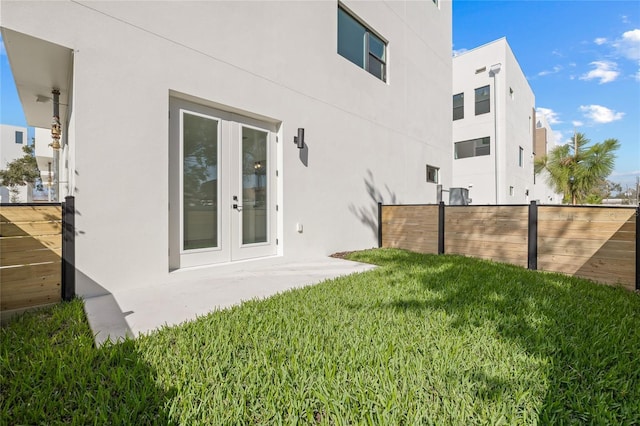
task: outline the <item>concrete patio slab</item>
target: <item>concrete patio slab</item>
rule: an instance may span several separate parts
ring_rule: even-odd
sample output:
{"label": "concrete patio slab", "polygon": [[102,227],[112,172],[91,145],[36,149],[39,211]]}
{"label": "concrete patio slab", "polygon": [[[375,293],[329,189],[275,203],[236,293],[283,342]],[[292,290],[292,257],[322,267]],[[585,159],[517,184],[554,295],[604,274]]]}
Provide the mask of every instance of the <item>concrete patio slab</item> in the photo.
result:
{"label": "concrete patio slab", "polygon": [[164,284],[130,289],[85,299],[85,309],[97,346],[109,339],[114,342],[127,336],[134,337],[151,332],[165,325],[170,326],[192,320],[216,310],[224,309],[248,300],[265,298],[295,288],[316,284],[325,280],[373,269],[375,266],[333,258],[326,258],[286,261],[281,257],[277,257],[238,263],[172,272],[169,281]]}

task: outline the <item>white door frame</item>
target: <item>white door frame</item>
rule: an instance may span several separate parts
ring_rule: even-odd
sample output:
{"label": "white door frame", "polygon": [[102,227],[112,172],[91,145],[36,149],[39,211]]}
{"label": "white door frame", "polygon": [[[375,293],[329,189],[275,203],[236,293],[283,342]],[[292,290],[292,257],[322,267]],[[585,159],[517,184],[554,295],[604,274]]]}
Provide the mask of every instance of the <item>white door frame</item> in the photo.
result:
{"label": "white door frame", "polygon": [[[273,255],[277,253],[276,241],[277,235],[277,214],[276,210],[277,196],[276,167],[276,130],[275,125],[235,114],[172,97],[170,101],[169,134],[169,269],[173,269],[229,262]],[[183,188],[184,183],[183,134],[183,123],[185,114],[190,114],[195,116],[217,121],[217,162],[216,166],[217,184],[217,235],[218,243],[216,247],[184,249],[184,224],[185,216]],[[242,132],[243,128],[267,132],[267,169],[264,175],[266,187],[266,207],[267,221],[266,242],[250,244],[242,244],[242,229],[243,223],[242,208],[233,208],[234,204],[242,205]],[[238,195],[239,201],[233,201],[233,195]]]}

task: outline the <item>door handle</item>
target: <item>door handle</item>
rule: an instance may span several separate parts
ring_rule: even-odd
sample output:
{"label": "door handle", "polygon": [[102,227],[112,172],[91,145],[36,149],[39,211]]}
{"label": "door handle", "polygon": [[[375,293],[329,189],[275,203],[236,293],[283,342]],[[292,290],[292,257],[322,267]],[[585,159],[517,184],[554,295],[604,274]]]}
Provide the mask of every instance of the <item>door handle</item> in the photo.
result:
{"label": "door handle", "polygon": [[240,211],[241,211],[242,207],[241,205],[237,204],[238,198],[239,197],[235,195],[231,198],[233,198],[233,201],[237,202],[232,204],[232,208],[237,210]]}

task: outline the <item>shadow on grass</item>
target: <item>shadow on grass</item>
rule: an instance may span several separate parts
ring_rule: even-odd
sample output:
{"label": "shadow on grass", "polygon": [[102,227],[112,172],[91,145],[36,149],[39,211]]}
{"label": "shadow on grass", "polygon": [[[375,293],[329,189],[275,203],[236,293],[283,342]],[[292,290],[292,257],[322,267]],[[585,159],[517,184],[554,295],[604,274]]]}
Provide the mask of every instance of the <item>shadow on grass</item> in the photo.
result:
{"label": "shadow on grass", "polygon": [[[355,253],[349,258],[360,261],[373,260],[381,266],[375,273],[387,278],[391,286],[401,270],[404,281],[413,282],[405,294],[371,307],[351,306],[356,309],[389,309],[407,314],[426,316],[445,311],[449,329],[472,333],[479,327],[490,328],[500,340],[513,344],[544,362],[548,366],[546,394],[538,413],[538,422],[547,423],[582,422],[604,424],[630,424],[640,421],[640,359],[637,355],[640,339],[640,297],[623,289],[610,287],[567,276],[529,271],[519,267],[457,256],[424,255],[395,250],[377,250],[370,252]],[[505,388],[504,384],[494,383],[492,378],[478,378],[480,385],[492,389]]]}
{"label": "shadow on grass", "polygon": [[99,349],[94,346],[93,338],[84,314],[81,301],[75,300],[69,303],[62,303],[52,308],[25,314],[2,329],[0,424],[154,424],[163,425],[172,424],[164,404],[175,394],[174,390],[167,391],[158,387],[155,380],[155,372],[140,357],[133,340],[128,340],[118,344],[106,344]]}

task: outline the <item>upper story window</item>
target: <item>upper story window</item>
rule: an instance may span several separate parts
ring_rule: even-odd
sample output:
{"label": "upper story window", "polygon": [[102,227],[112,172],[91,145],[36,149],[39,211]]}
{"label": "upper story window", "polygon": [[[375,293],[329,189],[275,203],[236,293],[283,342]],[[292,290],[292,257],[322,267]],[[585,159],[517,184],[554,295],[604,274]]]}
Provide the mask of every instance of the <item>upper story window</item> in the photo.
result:
{"label": "upper story window", "polygon": [[479,115],[490,112],[490,86],[489,85],[475,89],[475,115]]}
{"label": "upper story window", "polygon": [[338,7],[338,53],[353,63],[359,66],[383,81],[386,81],[386,43],[376,35],[368,28],[342,8]]}
{"label": "upper story window", "polygon": [[464,93],[460,93],[453,96],[453,120],[463,119],[464,117]]}
{"label": "upper story window", "polygon": [[23,132],[21,131],[16,131],[15,134],[15,143],[18,144],[23,144]]}
{"label": "upper story window", "polygon": [[454,156],[455,159],[459,159],[479,156],[483,156],[490,155],[490,138],[488,137],[481,138],[470,140],[455,143],[454,146],[455,147]]}
{"label": "upper story window", "polygon": [[524,151],[523,147],[519,147],[519,154],[518,161],[519,167],[523,167],[524,161]]}

